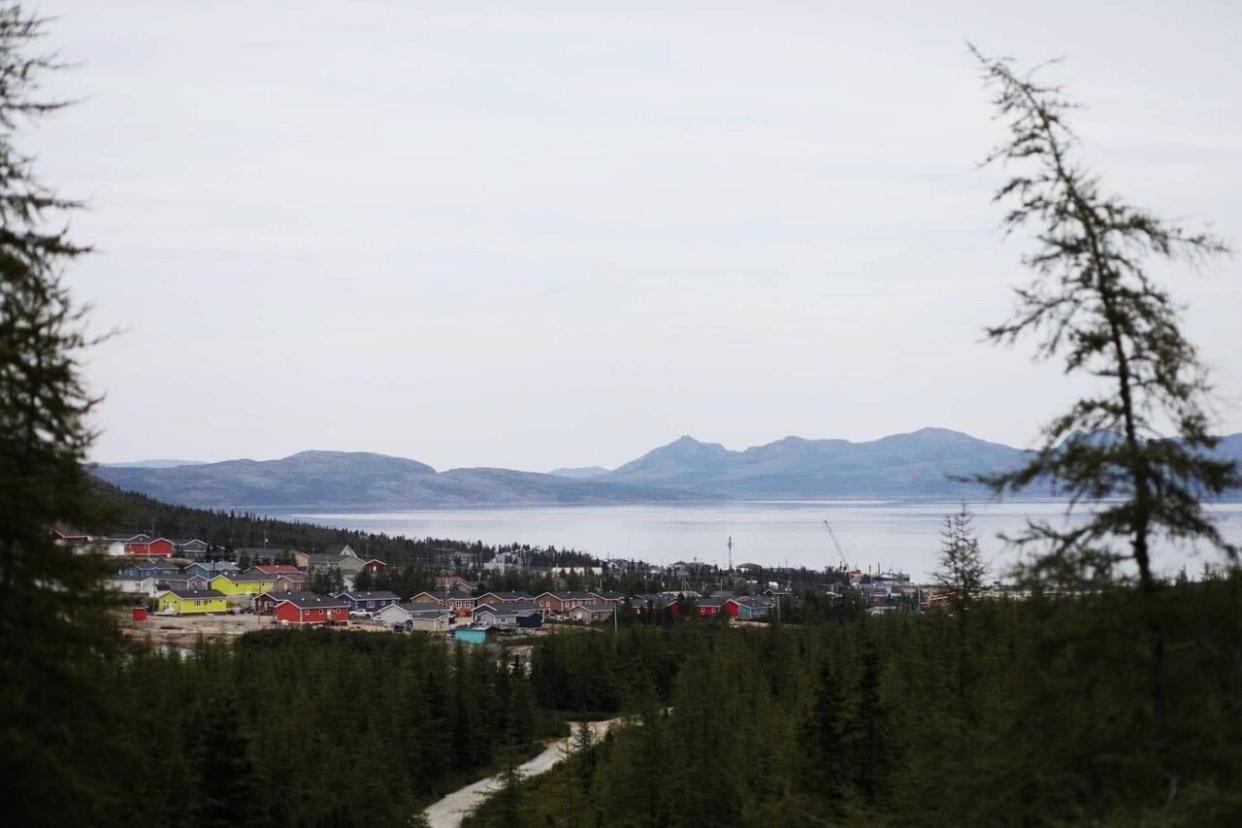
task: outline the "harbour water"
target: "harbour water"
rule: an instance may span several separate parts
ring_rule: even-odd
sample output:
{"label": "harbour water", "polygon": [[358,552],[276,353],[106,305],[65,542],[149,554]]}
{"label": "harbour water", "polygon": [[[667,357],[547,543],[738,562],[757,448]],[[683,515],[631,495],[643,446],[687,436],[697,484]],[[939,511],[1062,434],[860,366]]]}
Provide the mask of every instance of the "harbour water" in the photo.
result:
{"label": "harbour water", "polygon": [[[944,516],[961,508],[960,502],[798,502],[738,502],[686,505],[646,505],[446,509],[377,513],[301,513],[290,516],[311,522],[411,537],[449,538],[494,544],[519,543],[581,550],[602,558],[642,559],[654,563],[697,560],[725,565],[729,559],[728,538],[733,538],[732,561],[820,568],[841,562],[823,522],[830,522],[852,567],[902,570],[921,580],[935,567],[939,533]],[[997,536],[1021,532],[1027,517],[1065,522],[1066,504],[1059,501],[968,503],[983,550],[997,575],[1015,562],[1020,554]],[[1163,542],[1158,546],[1160,571],[1171,575],[1184,566],[1193,577],[1206,563],[1219,563],[1220,555],[1213,550]],[[1229,542],[1242,545],[1242,502],[1213,506],[1220,528]]]}

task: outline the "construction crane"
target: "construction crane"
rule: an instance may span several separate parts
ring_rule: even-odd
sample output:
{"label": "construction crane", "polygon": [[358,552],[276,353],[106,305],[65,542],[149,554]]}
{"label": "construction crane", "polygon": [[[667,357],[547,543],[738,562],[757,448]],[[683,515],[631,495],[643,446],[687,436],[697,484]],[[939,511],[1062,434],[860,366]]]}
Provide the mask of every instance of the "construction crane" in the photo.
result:
{"label": "construction crane", "polygon": [[850,571],[850,567],[843,549],[836,536],[834,531],[828,521],[824,520],[823,522],[838,553],[840,560],[842,571],[846,572]]}

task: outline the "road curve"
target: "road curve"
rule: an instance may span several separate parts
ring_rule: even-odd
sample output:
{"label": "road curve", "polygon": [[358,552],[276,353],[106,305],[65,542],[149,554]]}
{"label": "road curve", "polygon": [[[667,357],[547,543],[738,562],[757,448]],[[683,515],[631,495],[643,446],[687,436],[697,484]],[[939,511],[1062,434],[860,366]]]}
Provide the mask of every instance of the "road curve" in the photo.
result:
{"label": "road curve", "polygon": [[[424,813],[431,828],[459,828],[465,816],[480,805],[483,801],[503,787],[503,775],[499,774],[475,782],[450,794],[428,807]],[[570,722],[571,736],[553,741],[537,756],[518,767],[517,773],[524,778],[539,775],[549,770],[572,753],[574,748],[573,738],[584,724],[590,727],[595,738],[600,739],[612,728],[624,720],[618,719],[587,723]]]}

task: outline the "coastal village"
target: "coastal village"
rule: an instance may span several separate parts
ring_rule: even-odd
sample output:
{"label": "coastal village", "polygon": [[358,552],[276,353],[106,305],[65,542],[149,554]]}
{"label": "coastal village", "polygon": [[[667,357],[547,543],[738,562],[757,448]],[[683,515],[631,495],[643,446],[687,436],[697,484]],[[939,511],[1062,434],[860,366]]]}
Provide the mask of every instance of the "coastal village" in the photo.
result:
{"label": "coastal village", "polygon": [[[551,626],[618,625],[623,622],[669,623],[684,618],[716,618],[733,623],[762,622],[789,614],[808,596],[826,602],[859,601],[870,614],[935,606],[940,597],[934,590],[914,585],[903,575],[844,572],[844,582],[796,592],[786,583],[760,580],[761,567],[744,563],[726,573],[697,562],[656,567],[637,561],[595,561],[593,565],[534,568],[513,552],[499,550],[486,559],[455,557],[441,561],[432,588],[409,594],[381,588],[391,573],[389,563],[341,544],[312,552],[284,547],[240,548],[226,552],[198,538],[178,539],[149,534],[93,536],[63,525],[54,529],[55,542],[91,550],[118,559],[107,586],[132,598],[126,627],[130,632],[186,642],[200,635],[237,634],[267,626],[324,626],[380,632],[419,632],[445,636],[466,644],[487,644],[503,637],[539,634]],[[491,590],[486,584],[515,573],[554,585],[548,590]],[[638,572],[662,587],[642,592],[602,588]]]}

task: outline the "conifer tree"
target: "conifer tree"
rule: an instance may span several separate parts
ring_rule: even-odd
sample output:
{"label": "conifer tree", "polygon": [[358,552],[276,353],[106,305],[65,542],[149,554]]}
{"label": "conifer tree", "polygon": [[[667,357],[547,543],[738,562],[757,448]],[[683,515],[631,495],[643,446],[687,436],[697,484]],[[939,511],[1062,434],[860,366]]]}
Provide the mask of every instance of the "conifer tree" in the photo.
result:
{"label": "conifer tree", "polygon": [[1059,88],[1016,73],[1010,61],[986,58],[974,48],[987,85],[996,90],[993,103],[1010,134],[986,159],[1013,170],[994,200],[1010,205],[1003,224],[1009,232],[1033,226],[1036,248],[1023,261],[1036,274],[1028,285],[1016,290],[1016,306],[1010,318],[987,331],[990,340],[1003,344],[1034,335],[1041,359],[1061,358],[1067,374],[1085,374],[1099,380],[1095,390],[1045,427],[1039,451],[1019,470],[981,478],[1001,493],[1018,491],[1043,480],[1073,503],[1094,502],[1084,521],[1067,528],[1033,520],[1015,542],[1048,547],[1027,566],[1027,574],[1039,581],[1089,583],[1128,577],[1118,564],[1133,563],[1140,592],[1149,612],[1151,695],[1157,717],[1163,709],[1163,633],[1153,600],[1160,585],[1153,559],[1153,542],[1162,536],[1182,541],[1203,541],[1235,561],[1238,551],[1225,541],[1202,503],[1242,484],[1235,463],[1212,455],[1218,441],[1209,428],[1207,373],[1193,345],[1181,334],[1179,306],[1147,270],[1152,257],[1195,263],[1228,251],[1224,243],[1208,234],[1186,230],[1104,192],[1099,180],[1074,159],[1077,140],[1066,120],[1073,105]]}
{"label": "conifer tree", "polygon": [[196,781],[188,788],[192,793],[192,824],[198,828],[219,828],[257,824],[253,768],[248,754],[249,742],[241,729],[236,708],[230,697],[222,696],[211,700],[191,719],[187,736],[188,752]]}
{"label": "conifer tree", "polygon": [[963,504],[960,512],[945,516],[941,531],[941,548],[937,567],[933,574],[935,582],[947,593],[949,603],[953,611],[957,638],[957,684],[959,708],[965,718],[970,715],[969,688],[971,673],[971,659],[968,648],[969,614],[975,599],[982,588],[988,570],[972,525],[972,517]]}
{"label": "conifer tree", "polygon": [[1079,400],[1044,429],[1041,449],[1017,471],[983,478],[1001,492],[1018,491],[1044,479],[1074,502],[1118,498],[1102,504],[1080,525],[1067,529],[1033,521],[1018,542],[1051,541],[1051,552],[1035,561],[1032,573],[1058,579],[1113,578],[1121,561],[1133,561],[1141,589],[1148,594],[1157,587],[1151,544],[1156,536],[1205,541],[1233,558],[1236,554],[1204,510],[1202,501],[1241,484],[1235,464],[1210,455],[1217,443],[1207,413],[1208,379],[1194,346],[1181,334],[1179,306],[1146,270],[1150,256],[1196,262],[1228,251],[1224,243],[1205,233],[1193,233],[1104,193],[1100,181],[1073,159],[1077,140],[1065,118],[1074,107],[1059,88],[1018,74],[1009,61],[986,58],[976,51],[999,118],[1006,119],[1010,137],[989,155],[986,162],[1012,164],[1014,170],[995,198],[1010,205],[1003,224],[1009,232],[1033,226],[1037,249],[1023,260],[1036,274],[1030,284],[1016,290],[1016,306],[1011,318],[987,331],[992,342],[1009,343],[1027,335],[1037,337],[1039,358],[1062,358],[1066,373],[1083,373],[1100,379],[1097,393]]}
{"label": "conifer tree", "polygon": [[52,542],[51,529],[58,520],[81,527],[93,523],[89,481],[82,468],[94,436],[87,420],[96,403],[83,380],[80,358],[91,342],[85,330],[84,310],[73,301],[62,279],[62,267],[87,250],[69,239],[63,222],[76,203],[60,197],[37,180],[30,159],[15,148],[15,135],[22,126],[63,106],[36,98],[41,74],[58,66],[53,58],[31,54],[45,30],[44,21],[11,4],[0,7],[0,676],[0,775],[14,795],[6,801],[6,818],[21,825],[105,820],[107,761],[89,756],[103,745],[93,743],[105,714],[88,673],[114,650],[115,636],[108,612],[117,602],[100,580],[108,567],[101,557]]}

